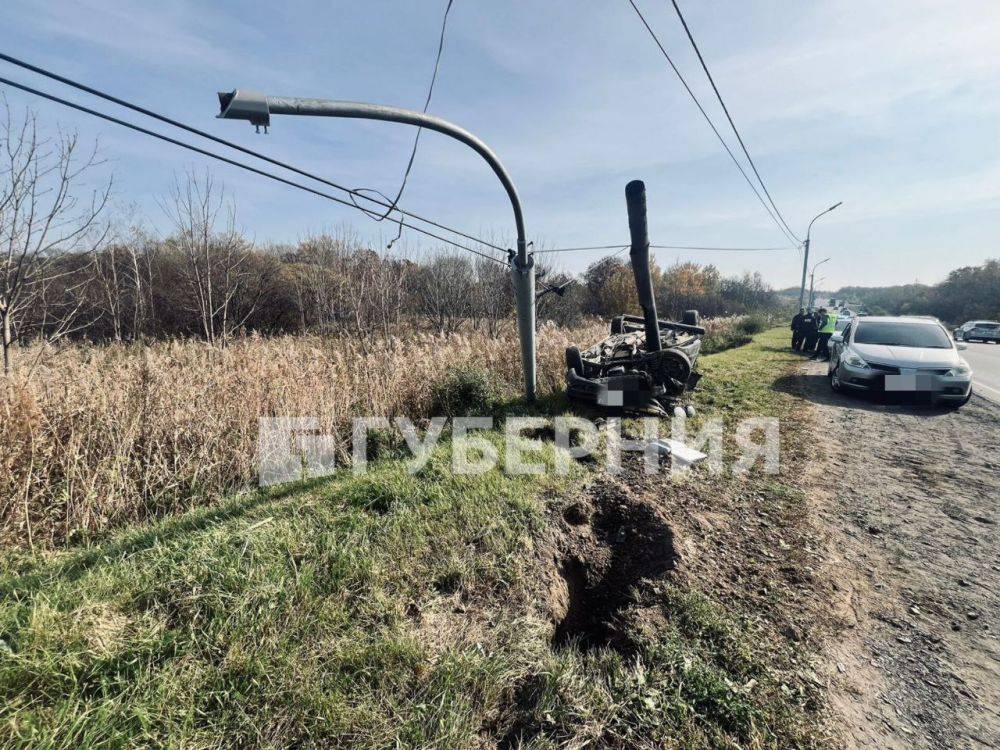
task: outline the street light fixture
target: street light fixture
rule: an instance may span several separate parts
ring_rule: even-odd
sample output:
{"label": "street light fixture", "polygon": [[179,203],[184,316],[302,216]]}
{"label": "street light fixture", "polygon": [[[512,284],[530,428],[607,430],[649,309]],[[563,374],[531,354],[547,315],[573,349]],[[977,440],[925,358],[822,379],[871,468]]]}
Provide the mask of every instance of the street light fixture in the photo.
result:
{"label": "street light fixture", "polygon": [[468,131],[443,119],[421,112],[380,105],[309,98],[269,96],[255,92],[236,90],[219,93],[220,111],[219,118],[247,120],[257,128],[263,127],[267,131],[271,114],[334,117],[399,122],[443,133],[469,146],[487,162],[501,182],[512,205],[517,237],[517,249],[510,259],[512,278],[516,297],[518,325],[523,367],[525,395],[528,401],[534,400],[536,387],[535,302],[535,282],[534,259],[528,253],[521,203],[511,178],[496,155],[484,142]]}
{"label": "street light fixture", "polygon": [[[813,308],[815,304],[814,287],[813,281],[814,277],[814,272],[811,277],[810,285],[809,298],[809,307]],[[826,277],[822,277],[815,283],[821,284],[825,281]]]}
{"label": "street light fixture", "polygon": [[806,238],[804,242],[804,254],[801,285],[800,287],[799,308],[803,307],[805,292],[806,277],[807,275],[810,244],[811,227],[817,219],[842,205],[842,200],[816,215],[810,222],[807,229]]}
{"label": "street light fixture", "polygon": [[[831,259],[830,256],[814,265],[810,274],[810,284],[808,302],[808,307],[812,308],[814,304],[814,282],[816,269],[821,265]],[[824,276],[820,281],[825,280]]]}

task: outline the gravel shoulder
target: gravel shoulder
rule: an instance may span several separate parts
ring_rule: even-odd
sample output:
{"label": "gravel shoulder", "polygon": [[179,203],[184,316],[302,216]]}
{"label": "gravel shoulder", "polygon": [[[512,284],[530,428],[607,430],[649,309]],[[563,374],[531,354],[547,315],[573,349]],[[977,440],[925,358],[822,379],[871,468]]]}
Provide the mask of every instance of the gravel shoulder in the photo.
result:
{"label": "gravel shoulder", "polygon": [[828,535],[830,568],[842,600],[830,602],[832,610],[846,614],[826,650],[832,707],[842,720],[848,747],[949,748],[1000,747],[1000,543],[997,536],[1000,493],[1000,405],[978,396],[957,412],[917,405],[892,404],[832,393],[827,382],[825,363],[805,363],[795,381],[800,394],[813,404],[820,458],[807,477]]}

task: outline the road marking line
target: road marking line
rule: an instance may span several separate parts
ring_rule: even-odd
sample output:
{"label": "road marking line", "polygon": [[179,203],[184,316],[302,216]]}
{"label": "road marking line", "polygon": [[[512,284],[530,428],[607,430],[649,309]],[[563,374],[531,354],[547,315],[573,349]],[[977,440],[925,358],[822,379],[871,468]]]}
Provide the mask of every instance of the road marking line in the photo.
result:
{"label": "road marking line", "polygon": [[973,389],[984,388],[1000,397],[1000,390],[987,385],[983,383],[974,381]]}

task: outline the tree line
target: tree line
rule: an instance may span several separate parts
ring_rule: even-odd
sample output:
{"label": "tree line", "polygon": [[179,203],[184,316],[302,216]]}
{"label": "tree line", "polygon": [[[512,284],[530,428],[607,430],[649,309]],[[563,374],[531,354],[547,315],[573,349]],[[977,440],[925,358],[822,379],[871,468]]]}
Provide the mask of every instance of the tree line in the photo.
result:
{"label": "tree line", "polygon": [[[220,348],[241,332],[272,334],[311,331],[341,331],[369,340],[390,335],[403,323],[449,336],[466,326],[494,333],[515,313],[507,265],[461,252],[442,251],[414,257],[402,250],[377,252],[348,229],[309,237],[292,244],[256,245],[239,228],[234,204],[210,173],[185,172],[158,202],[168,230],[162,235],[147,230],[137,212],[111,209],[112,180],[88,188],[99,161],[94,150],[85,152],[74,135],[61,132],[53,140],[42,137],[32,112],[17,120],[7,107],[0,137],[0,322],[5,371],[9,371],[12,347],[39,339],[51,341],[67,337],[98,342],[196,336]],[[601,258],[577,278],[546,266],[539,254],[538,318],[572,326],[588,315],[610,316],[638,310],[631,270],[626,257]],[[777,298],[758,273],[724,278],[714,266],[683,263],[665,269],[651,268],[660,312],[667,317],[679,317],[684,309],[696,308],[708,316],[775,308]]]}
{"label": "tree line", "polygon": [[876,314],[905,315],[932,315],[950,324],[959,325],[967,321],[981,319],[1000,320],[1000,259],[990,259],[979,265],[961,267],[950,272],[945,280],[935,285],[912,284],[886,287],[844,287],[835,296],[861,302],[869,313]]}

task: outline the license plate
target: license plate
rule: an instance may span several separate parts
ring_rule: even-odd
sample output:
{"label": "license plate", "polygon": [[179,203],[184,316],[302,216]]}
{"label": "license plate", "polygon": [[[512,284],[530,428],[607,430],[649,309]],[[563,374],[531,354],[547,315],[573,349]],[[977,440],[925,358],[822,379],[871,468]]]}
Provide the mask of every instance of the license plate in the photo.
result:
{"label": "license plate", "polygon": [[898,375],[887,375],[885,378],[885,390],[901,392],[926,391],[932,389],[932,383],[931,376],[920,374],[902,374]]}

